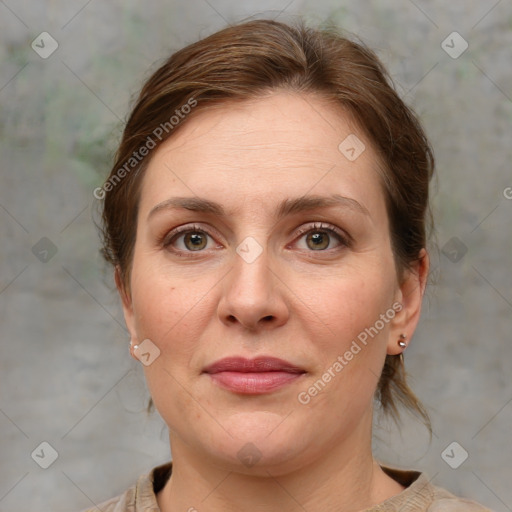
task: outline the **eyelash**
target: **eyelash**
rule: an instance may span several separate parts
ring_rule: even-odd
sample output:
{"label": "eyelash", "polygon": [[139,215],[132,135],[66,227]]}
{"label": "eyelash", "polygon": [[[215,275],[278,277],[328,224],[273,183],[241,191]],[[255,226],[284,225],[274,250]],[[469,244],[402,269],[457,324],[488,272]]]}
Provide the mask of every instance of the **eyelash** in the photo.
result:
{"label": "eyelash", "polygon": [[[320,223],[314,223],[314,224],[298,230],[296,234],[295,240],[311,232],[325,232],[331,236],[337,238],[341,245],[341,246],[350,247],[352,243],[351,237],[332,225]],[[179,227],[162,237],[159,243],[163,245],[165,248],[169,248],[174,241],[181,235],[191,232],[197,232],[204,233],[213,239],[213,235],[205,228],[197,225],[186,225]],[[186,251],[171,249],[177,256],[193,257],[195,252],[199,253],[204,251]],[[339,246],[338,248],[315,251],[311,250],[310,252],[318,252],[323,253],[334,250],[339,250]]]}
{"label": "eyelash", "polygon": [[324,253],[339,250],[341,246],[350,247],[351,245],[351,241],[349,236],[337,228],[329,224],[318,223],[314,223],[306,227],[300,228],[297,232],[294,241],[300,238],[309,233],[314,232],[321,232],[326,233],[337,238],[340,243],[340,247],[324,250],[313,251],[313,250],[308,252],[315,253]]}

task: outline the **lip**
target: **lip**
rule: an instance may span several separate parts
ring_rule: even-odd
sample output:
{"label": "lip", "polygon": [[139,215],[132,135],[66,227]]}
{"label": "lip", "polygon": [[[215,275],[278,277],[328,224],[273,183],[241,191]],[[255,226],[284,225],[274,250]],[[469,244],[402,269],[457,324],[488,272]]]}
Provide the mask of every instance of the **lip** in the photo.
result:
{"label": "lip", "polygon": [[285,360],[272,357],[261,356],[253,359],[249,359],[242,357],[228,357],[215,362],[204,369],[203,373],[208,374],[213,381],[223,388],[236,393],[245,394],[262,394],[269,393],[290,384],[307,372],[303,369]]}

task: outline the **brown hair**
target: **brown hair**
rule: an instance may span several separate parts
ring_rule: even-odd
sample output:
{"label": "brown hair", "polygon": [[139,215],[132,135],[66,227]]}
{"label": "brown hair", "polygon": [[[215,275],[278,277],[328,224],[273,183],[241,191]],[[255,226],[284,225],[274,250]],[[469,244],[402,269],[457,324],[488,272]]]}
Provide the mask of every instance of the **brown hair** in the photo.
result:
{"label": "brown hair", "polygon": [[[278,88],[284,88],[301,93],[314,93],[343,106],[369,138],[381,160],[381,171],[390,223],[390,234],[398,277],[418,260],[421,249],[426,246],[427,228],[433,224],[429,204],[429,183],[434,171],[433,153],[419,121],[394,90],[387,73],[374,53],[364,45],[341,36],[331,29],[315,30],[302,25],[292,26],[269,20],[256,20],[228,27],[173,54],[145,83],[127,122],[111,173],[102,189],[103,207],[103,256],[118,269],[122,281],[129,293],[129,277],[135,239],[140,186],[152,150],[174,134],[194,113],[220,102],[254,98]],[[378,385],[377,396],[383,409],[398,420],[398,402],[420,415],[430,430],[430,423],[426,411],[407,385],[405,372],[399,356],[388,355]]]}

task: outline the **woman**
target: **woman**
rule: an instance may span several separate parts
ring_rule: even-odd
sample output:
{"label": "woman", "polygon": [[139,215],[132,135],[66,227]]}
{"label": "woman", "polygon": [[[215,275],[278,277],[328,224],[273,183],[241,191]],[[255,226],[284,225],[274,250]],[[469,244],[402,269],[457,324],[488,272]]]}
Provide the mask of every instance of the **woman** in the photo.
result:
{"label": "woman", "polygon": [[399,404],[417,412],[428,425],[428,416],[406,383],[402,355],[418,323],[429,266],[425,237],[430,217],[428,189],[434,166],[432,151],[418,121],[390,87],[385,71],[371,50],[330,32],[290,26],[271,21],[255,21],[227,28],[174,54],[145,84],[128,121],[110,177],[94,195],[104,199],[104,255],[113,265],[130,336],[132,356],[141,361],[154,403],[168,426],[173,462],[153,470],[122,495],[98,506],[103,511],[251,511],[338,510],[479,511],[487,509],[430,484],[425,474],[382,467],[371,455],[373,400],[397,419]]}

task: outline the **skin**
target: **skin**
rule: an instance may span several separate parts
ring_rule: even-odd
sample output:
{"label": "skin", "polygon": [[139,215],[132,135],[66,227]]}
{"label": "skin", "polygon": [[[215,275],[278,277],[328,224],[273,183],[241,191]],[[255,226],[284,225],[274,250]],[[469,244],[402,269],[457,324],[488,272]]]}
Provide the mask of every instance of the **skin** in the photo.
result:
{"label": "skin", "polygon": [[[398,354],[400,332],[411,338],[418,322],[429,260],[424,249],[414,270],[399,281],[391,248],[384,193],[377,170],[378,160],[369,140],[345,111],[316,96],[277,91],[256,100],[225,104],[195,114],[153,154],[143,180],[129,290],[124,288],[118,271],[116,279],[133,344],[149,338],[161,353],[144,371],[154,403],[169,427],[173,466],[172,476],[157,498],[162,511],[198,509],[212,511],[258,510],[293,511],[361,510],[399,493],[404,488],[385,474],[371,454],[372,401],[386,354]],[[305,369],[306,373],[285,387],[264,395],[242,395],[220,388],[202,369],[226,356],[256,357],[262,355],[279,357]],[[296,396],[311,387],[364,330],[376,322],[397,301],[404,308],[305,406]],[[362,207],[334,206],[292,213],[278,219],[275,211],[282,200],[306,195],[327,196],[334,194],[354,199]],[[148,218],[151,209],[176,196],[208,199],[219,203],[227,212],[226,217],[179,208],[161,208]],[[168,236],[174,228],[185,225],[208,232],[206,248],[193,252],[184,235]],[[352,163],[338,149],[339,143],[354,132],[367,149]],[[307,232],[318,234],[318,226],[338,228],[352,239],[347,245],[324,232],[322,250],[308,240]],[[252,263],[247,263],[235,250],[250,235],[264,250]],[[257,464],[248,468],[236,454],[249,442],[261,456]]]}

